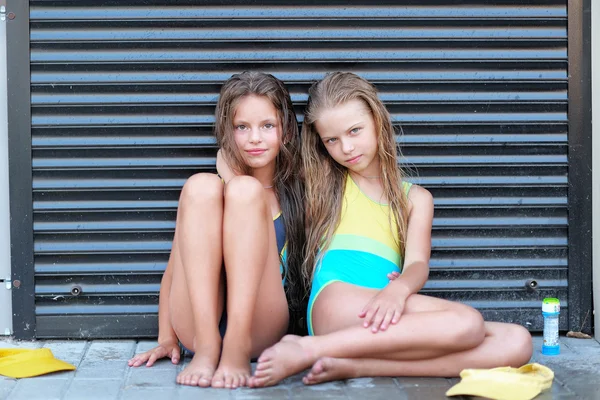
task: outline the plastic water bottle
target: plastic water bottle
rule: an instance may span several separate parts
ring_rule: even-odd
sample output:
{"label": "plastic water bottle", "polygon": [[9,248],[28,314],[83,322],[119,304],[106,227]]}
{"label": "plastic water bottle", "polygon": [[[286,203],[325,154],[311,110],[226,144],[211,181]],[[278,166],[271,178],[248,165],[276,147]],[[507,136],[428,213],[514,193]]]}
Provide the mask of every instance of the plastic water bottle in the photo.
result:
{"label": "plastic water bottle", "polygon": [[559,299],[555,298],[544,298],[542,306],[542,312],[544,320],[542,354],[547,355],[557,355],[560,353],[559,334],[559,325],[560,303]]}

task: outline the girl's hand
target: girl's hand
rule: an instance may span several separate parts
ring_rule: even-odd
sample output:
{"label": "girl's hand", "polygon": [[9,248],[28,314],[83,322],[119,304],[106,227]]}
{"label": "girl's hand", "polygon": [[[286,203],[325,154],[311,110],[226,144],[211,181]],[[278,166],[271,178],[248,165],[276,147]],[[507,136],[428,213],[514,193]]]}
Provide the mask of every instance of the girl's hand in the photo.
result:
{"label": "girl's hand", "polygon": [[137,355],[128,361],[128,365],[131,367],[137,367],[145,363],[147,367],[151,367],[155,362],[155,361],[164,357],[170,357],[173,364],[178,364],[180,360],[180,347],[176,341],[172,341],[160,345],[152,349]]}
{"label": "girl's hand", "polygon": [[388,274],[387,273],[387,278],[391,281],[395,280],[396,279],[400,276],[400,273],[395,271]]}
{"label": "girl's hand", "polygon": [[217,153],[216,164],[217,173],[218,173],[226,184],[231,179],[237,175],[231,168],[220,148]]}
{"label": "girl's hand", "polygon": [[385,331],[391,324],[395,324],[399,321],[405,306],[406,299],[410,293],[405,290],[401,291],[391,285],[390,284],[371,299],[359,314],[359,318],[364,318],[363,326],[366,328],[371,327],[372,332]]}

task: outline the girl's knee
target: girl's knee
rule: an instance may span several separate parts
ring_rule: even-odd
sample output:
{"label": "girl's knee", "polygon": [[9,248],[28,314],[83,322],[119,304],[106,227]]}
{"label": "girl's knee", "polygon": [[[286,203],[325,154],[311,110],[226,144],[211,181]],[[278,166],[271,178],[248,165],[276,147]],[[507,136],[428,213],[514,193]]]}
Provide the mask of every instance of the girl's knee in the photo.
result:
{"label": "girl's knee", "polygon": [[484,320],[480,312],[469,306],[461,304],[451,311],[455,314],[457,327],[454,337],[449,338],[453,341],[453,345],[466,349],[475,347],[483,342],[486,333]]}
{"label": "girl's knee", "polygon": [[223,184],[218,175],[206,173],[200,173],[191,176],[185,183],[182,189],[180,200],[183,204],[195,204],[209,201],[222,200],[223,192]]}
{"label": "girl's knee", "polygon": [[261,183],[255,178],[248,176],[236,176],[227,183],[224,193],[226,203],[236,202],[251,203],[260,200],[265,200],[265,190]]}
{"label": "girl's knee", "polygon": [[514,324],[508,324],[505,343],[510,347],[503,352],[506,356],[505,365],[515,367],[519,367],[529,362],[533,353],[533,347],[531,335],[527,329],[522,326]]}

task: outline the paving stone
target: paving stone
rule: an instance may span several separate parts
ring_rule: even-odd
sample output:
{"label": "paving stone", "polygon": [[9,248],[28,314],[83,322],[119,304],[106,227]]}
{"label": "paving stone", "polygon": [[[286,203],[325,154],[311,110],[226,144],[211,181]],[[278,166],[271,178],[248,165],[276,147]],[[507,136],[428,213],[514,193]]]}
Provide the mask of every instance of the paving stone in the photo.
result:
{"label": "paving stone", "polygon": [[535,400],[560,400],[577,399],[576,395],[565,388],[559,383],[555,381],[550,389],[543,392],[539,395],[535,397]]}
{"label": "paving stone", "polygon": [[280,382],[280,385],[293,385],[291,386],[298,385],[303,385],[302,380],[302,379],[306,374],[309,371],[303,371],[295,375],[289,377]]}
{"label": "paving stone", "polygon": [[392,398],[398,400],[406,398],[405,394],[401,390],[393,378],[385,377],[371,377],[367,378],[362,378],[350,379],[346,381],[346,393],[350,399],[361,399],[368,398],[369,400],[374,399],[386,400]]}
{"label": "paving stone", "polygon": [[536,360],[539,360],[543,362],[550,360],[556,359],[561,357],[566,358],[578,357],[580,354],[564,344],[565,343],[561,343],[560,348],[560,354],[556,355],[546,355],[542,354],[541,346],[534,348],[532,358]]}
{"label": "paving stone", "polygon": [[129,375],[126,379],[125,387],[133,386],[138,387],[173,387],[176,383],[176,377],[177,373],[176,369],[167,370],[163,369],[145,368],[130,368]]}
{"label": "paving stone", "polygon": [[459,382],[460,382],[461,378],[457,377],[453,378],[447,378],[447,380],[450,386],[453,386]]}
{"label": "paving stone", "polygon": [[58,371],[60,372],[55,372],[26,379],[45,380],[51,380],[62,379],[66,380],[70,379],[75,375],[75,371]]}
{"label": "paving stone", "polygon": [[[162,400],[173,399],[214,399],[218,400],[271,399],[364,399],[430,399],[445,398],[445,391],[460,380],[456,378],[362,378],[311,386],[304,386],[301,381],[306,372],[287,378],[279,386],[263,389],[240,388],[235,390],[194,388],[176,385],[175,376],[192,358],[187,359],[179,365],[174,365],[167,359],[162,360],[150,368],[131,368],[127,366],[127,361],[135,351],[153,348],[155,341],[144,341],[137,343],[133,341],[78,341],[18,342],[10,340],[2,340],[0,347],[36,348],[42,346],[50,348],[58,358],[73,363],[83,353],[78,369],[74,372],[61,372],[28,379],[16,380],[0,377],[0,399],[16,400],[93,398],[151,400],[155,398]],[[538,396],[536,400],[600,399],[600,343],[590,340],[581,340],[561,337],[561,355],[553,357],[541,355],[541,335],[533,336],[535,352],[533,359],[551,368],[555,373],[555,381],[551,390]],[[457,397],[450,400],[464,400],[468,397]]]}
{"label": "paving stone", "polygon": [[359,378],[351,379],[346,380],[346,386],[351,390],[358,389],[381,388],[396,388],[397,385],[393,378],[387,377],[367,377],[363,378]]}
{"label": "paving stone", "polygon": [[190,399],[196,400],[200,399],[205,400],[227,400],[231,399],[230,390],[226,389],[219,389],[207,388],[193,387],[178,385],[175,397],[172,396],[167,399],[175,398],[181,400],[186,400]]}
{"label": "paving stone", "polygon": [[302,384],[298,385],[290,385],[291,398],[296,399],[347,399],[346,393],[344,389],[344,384],[341,382],[330,382],[326,383],[307,386]]}
{"label": "paving stone", "polygon": [[289,388],[284,386],[279,385],[273,387],[252,389],[248,388],[241,388],[231,391],[232,398],[236,400],[273,399],[286,399],[290,397],[290,392]]}
{"label": "paving stone", "polygon": [[83,357],[87,343],[86,341],[48,341],[42,346],[51,350],[55,357],[61,360],[72,364],[78,367]]}
{"label": "paving stone", "polygon": [[64,391],[70,381],[66,379],[44,380],[27,378],[29,379],[20,379],[8,398],[11,400],[60,400]]}
{"label": "paving stone", "polygon": [[365,399],[372,400],[409,400],[408,395],[397,388],[393,389],[387,389],[373,388],[371,389],[359,389],[347,391],[347,398],[354,400],[361,400]]}
{"label": "paving stone", "polygon": [[9,393],[13,390],[17,383],[17,380],[4,377],[0,376],[0,399],[3,399],[8,398]]}
{"label": "paving stone", "polygon": [[420,386],[436,386],[449,387],[450,385],[446,378],[440,378],[418,377],[399,377],[395,378],[397,382],[401,387]]}
{"label": "paving stone", "polygon": [[572,348],[582,348],[589,349],[595,347],[600,348],[600,344],[594,339],[584,339],[564,337],[561,337],[561,343],[565,343],[567,345]]}
{"label": "paving stone", "polygon": [[[176,392],[176,388],[151,388],[129,387],[125,387],[122,391],[122,399],[131,400],[168,400],[173,399]],[[193,398],[197,399],[200,398],[205,398],[203,397],[199,397],[199,393],[195,393],[195,397],[189,397],[190,399]]]}
{"label": "paving stone", "polygon": [[111,360],[129,360],[133,355],[136,343],[133,341],[93,341],[85,355],[85,360],[102,360],[106,361]]}
{"label": "paving stone", "polygon": [[446,398],[445,393],[449,388],[445,386],[428,386],[420,385],[418,386],[404,386],[402,389],[407,396],[411,400],[423,400],[442,399]]}
{"label": "paving stone", "polygon": [[77,379],[72,381],[72,382],[63,398],[65,400],[78,400],[82,399],[89,400],[117,400],[121,386],[121,380],[108,380],[86,379]]}
{"label": "paving stone", "polygon": [[25,348],[30,349],[39,348],[44,345],[44,341],[21,341],[10,338],[2,338],[0,341],[0,348]]}
{"label": "paving stone", "polygon": [[75,372],[75,379],[122,379],[126,373],[126,368],[129,369],[125,361],[110,361],[94,360],[90,361],[85,359],[83,361]]}
{"label": "paving stone", "polygon": [[583,385],[578,386],[576,392],[578,396],[582,399],[591,400],[600,399],[600,383],[595,384]]}

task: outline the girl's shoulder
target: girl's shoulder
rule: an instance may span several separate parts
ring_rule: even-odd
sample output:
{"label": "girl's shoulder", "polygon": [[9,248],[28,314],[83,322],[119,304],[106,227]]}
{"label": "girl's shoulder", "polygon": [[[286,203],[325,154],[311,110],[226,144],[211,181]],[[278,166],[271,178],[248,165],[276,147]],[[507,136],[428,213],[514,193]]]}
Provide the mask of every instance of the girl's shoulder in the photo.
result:
{"label": "girl's shoulder", "polygon": [[421,206],[429,208],[429,207],[433,208],[433,198],[430,192],[426,189],[421,186],[404,181],[402,183],[403,190],[404,189],[408,199],[409,214],[415,205]]}

